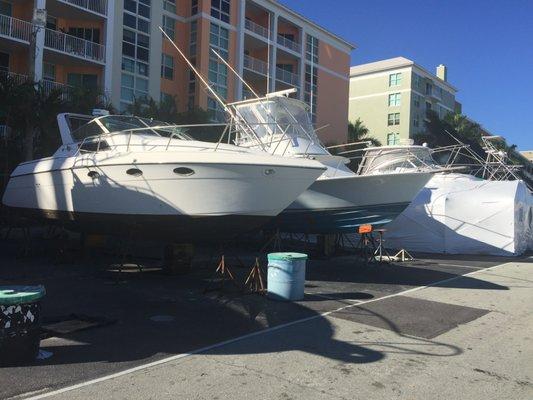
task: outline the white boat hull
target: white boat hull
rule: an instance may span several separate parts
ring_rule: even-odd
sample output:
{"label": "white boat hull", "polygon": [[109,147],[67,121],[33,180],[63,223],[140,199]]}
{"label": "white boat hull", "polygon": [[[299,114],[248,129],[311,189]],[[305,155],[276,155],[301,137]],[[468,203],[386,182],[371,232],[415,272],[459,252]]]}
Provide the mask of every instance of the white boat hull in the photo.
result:
{"label": "white boat hull", "polygon": [[[134,224],[148,235],[159,233],[185,235],[190,231],[207,236],[221,234],[216,225],[229,234],[253,229],[281,212],[323,172],[318,165],[307,168],[277,157],[251,155],[219,156],[214,153],[188,153],[152,152],[106,156],[105,151],[77,157],[46,159],[20,165],[14,172],[7,187],[3,200],[4,205],[31,216],[66,222],[93,231],[118,231],[129,230]],[[141,171],[142,175],[134,176],[126,172],[133,169]]]}

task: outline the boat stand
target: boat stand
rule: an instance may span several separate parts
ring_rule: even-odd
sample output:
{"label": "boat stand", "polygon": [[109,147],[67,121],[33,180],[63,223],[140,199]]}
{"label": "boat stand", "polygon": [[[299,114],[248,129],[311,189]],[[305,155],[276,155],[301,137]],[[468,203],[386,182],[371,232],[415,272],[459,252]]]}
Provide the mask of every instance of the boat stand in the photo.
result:
{"label": "boat stand", "polygon": [[385,241],[383,238],[385,231],[386,233],[386,229],[377,229],[373,231],[378,233],[378,245],[376,250],[374,254],[374,258],[378,258],[379,262],[385,262],[389,263],[392,258],[388,251],[387,250],[384,245],[384,241]]}
{"label": "boat stand", "polygon": [[398,261],[404,262],[407,261],[413,261],[415,260],[413,256],[406,250],[405,249],[401,249],[399,252],[394,255],[394,258]]}
{"label": "boat stand", "polygon": [[[225,261],[225,257],[226,256],[222,255],[219,263],[214,273],[210,279],[210,281],[204,290],[204,294],[211,291],[219,291],[223,290],[226,282],[228,281],[233,284],[236,288],[241,289],[235,278],[235,277],[230,268],[226,265]],[[213,284],[214,280],[218,277],[219,287],[215,287]]]}
{"label": "boat stand", "polygon": [[376,262],[375,255],[378,249],[374,238],[371,232],[362,232],[359,240],[357,244],[355,249],[359,252],[359,254],[364,261],[365,265]]}
{"label": "boat stand", "polygon": [[263,254],[268,251],[271,245],[273,253],[274,252],[278,252],[282,251],[282,240],[281,235],[279,230],[276,230],[274,233],[260,249],[258,254]]}
{"label": "boat stand", "polygon": [[266,289],[263,276],[264,276],[258,257],[256,257],[255,262],[246,279],[245,284],[245,289],[252,293],[264,294],[266,293]]}

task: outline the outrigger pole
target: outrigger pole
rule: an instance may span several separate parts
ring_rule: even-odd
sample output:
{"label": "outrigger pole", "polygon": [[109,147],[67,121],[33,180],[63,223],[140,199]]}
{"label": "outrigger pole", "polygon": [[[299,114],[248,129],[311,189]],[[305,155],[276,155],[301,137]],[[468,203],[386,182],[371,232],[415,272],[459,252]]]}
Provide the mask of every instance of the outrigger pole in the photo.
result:
{"label": "outrigger pole", "polygon": [[227,106],[225,102],[220,98],[216,92],[210,85],[202,76],[194,66],[188,59],[185,55],[162,28],[160,25],[159,28],[168,41],[170,42],[179,54],[185,61],[189,67],[201,81],[215,98],[222,106],[226,112],[228,112],[233,119],[235,116],[231,109]]}

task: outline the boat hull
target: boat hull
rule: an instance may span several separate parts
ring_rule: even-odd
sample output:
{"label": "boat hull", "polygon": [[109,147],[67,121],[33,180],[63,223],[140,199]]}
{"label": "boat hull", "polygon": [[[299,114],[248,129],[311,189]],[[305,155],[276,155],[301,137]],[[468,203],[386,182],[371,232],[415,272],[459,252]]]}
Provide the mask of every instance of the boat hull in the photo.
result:
{"label": "boat hull", "polygon": [[165,237],[169,240],[185,240],[196,241],[202,238],[218,237],[222,239],[255,229],[282,211],[325,170],[317,163],[308,167],[278,157],[236,154],[231,157],[210,153],[183,153],[179,154],[148,152],[129,155],[108,155],[101,153],[76,158],[39,160],[19,166],[12,175],[3,198],[4,205],[29,218],[67,224],[71,229],[112,234],[129,232],[134,229],[143,233],[143,237]]}
{"label": "boat hull", "polygon": [[372,175],[364,176],[355,175],[338,178],[319,179],[282,213],[269,224],[269,228],[278,229],[283,232],[316,234],[355,233],[360,225],[370,224],[376,227],[380,227],[392,221],[405,210],[415,196],[431,178],[432,173],[411,173],[407,174]]}
{"label": "boat hull", "polygon": [[169,242],[202,243],[219,242],[233,239],[238,236],[256,231],[266,223],[271,220],[271,216],[243,215],[201,216],[194,217],[183,215],[143,215],[121,214],[104,214],[21,208],[6,207],[7,214],[12,218],[36,224],[42,223],[64,227],[70,230],[88,234],[101,234],[133,238],[156,240],[163,240]]}

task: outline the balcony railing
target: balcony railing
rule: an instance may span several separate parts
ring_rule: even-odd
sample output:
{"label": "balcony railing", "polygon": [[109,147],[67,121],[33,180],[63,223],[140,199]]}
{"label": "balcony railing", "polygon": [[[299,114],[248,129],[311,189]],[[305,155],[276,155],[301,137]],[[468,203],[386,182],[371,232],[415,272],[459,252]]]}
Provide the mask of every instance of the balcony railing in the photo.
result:
{"label": "balcony railing", "polygon": [[[105,58],[105,46],[66,34],[62,32],[45,28],[45,41],[44,46],[61,52],[83,58],[100,62],[104,62]],[[34,27],[32,23],[22,20],[17,19],[12,17],[0,14],[0,36],[7,37],[24,42],[29,44]]]}
{"label": "balcony railing", "polygon": [[9,136],[11,132],[11,128],[5,125],[0,125],[0,139],[7,139]]}
{"label": "balcony railing", "polygon": [[31,37],[32,31],[32,24],[29,22],[4,15],[0,15],[0,36],[8,37],[25,42],[29,43]]}
{"label": "balcony railing", "polygon": [[52,30],[47,28],[45,34],[45,47],[82,58],[100,62],[104,62],[105,56],[105,46],[57,31]]}
{"label": "balcony railing", "polygon": [[250,31],[255,33],[267,39],[269,38],[269,34],[268,29],[246,18],[245,23],[245,28]]}
{"label": "balcony railing", "polygon": [[263,75],[268,75],[268,65],[267,63],[263,61],[247,55],[245,55],[244,58],[244,68],[246,68],[253,71]]}
{"label": "balcony railing", "polygon": [[12,78],[15,83],[18,84],[22,84],[28,81],[29,77],[26,75],[16,73],[4,70],[0,70],[0,76],[4,77],[8,77]]}
{"label": "balcony railing", "polygon": [[278,44],[282,45],[282,46],[298,53],[302,52],[301,51],[301,47],[300,43],[298,43],[283,36],[278,34],[277,39]]}
{"label": "balcony railing", "polygon": [[102,15],[107,15],[107,8],[108,0],[58,0],[58,1],[74,5]]}
{"label": "balcony railing", "polygon": [[46,94],[50,94],[53,91],[58,91],[62,94],[59,96],[64,100],[69,100],[73,91],[76,87],[69,85],[60,83],[44,79],[41,82],[43,89]]}
{"label": "balcony railing", "polygon": [[299,76],[300,75],[298,75],[286,70],[279,67],[276,67],[276,79],[283,82],[291,85],[298,86],[300,85]]}

